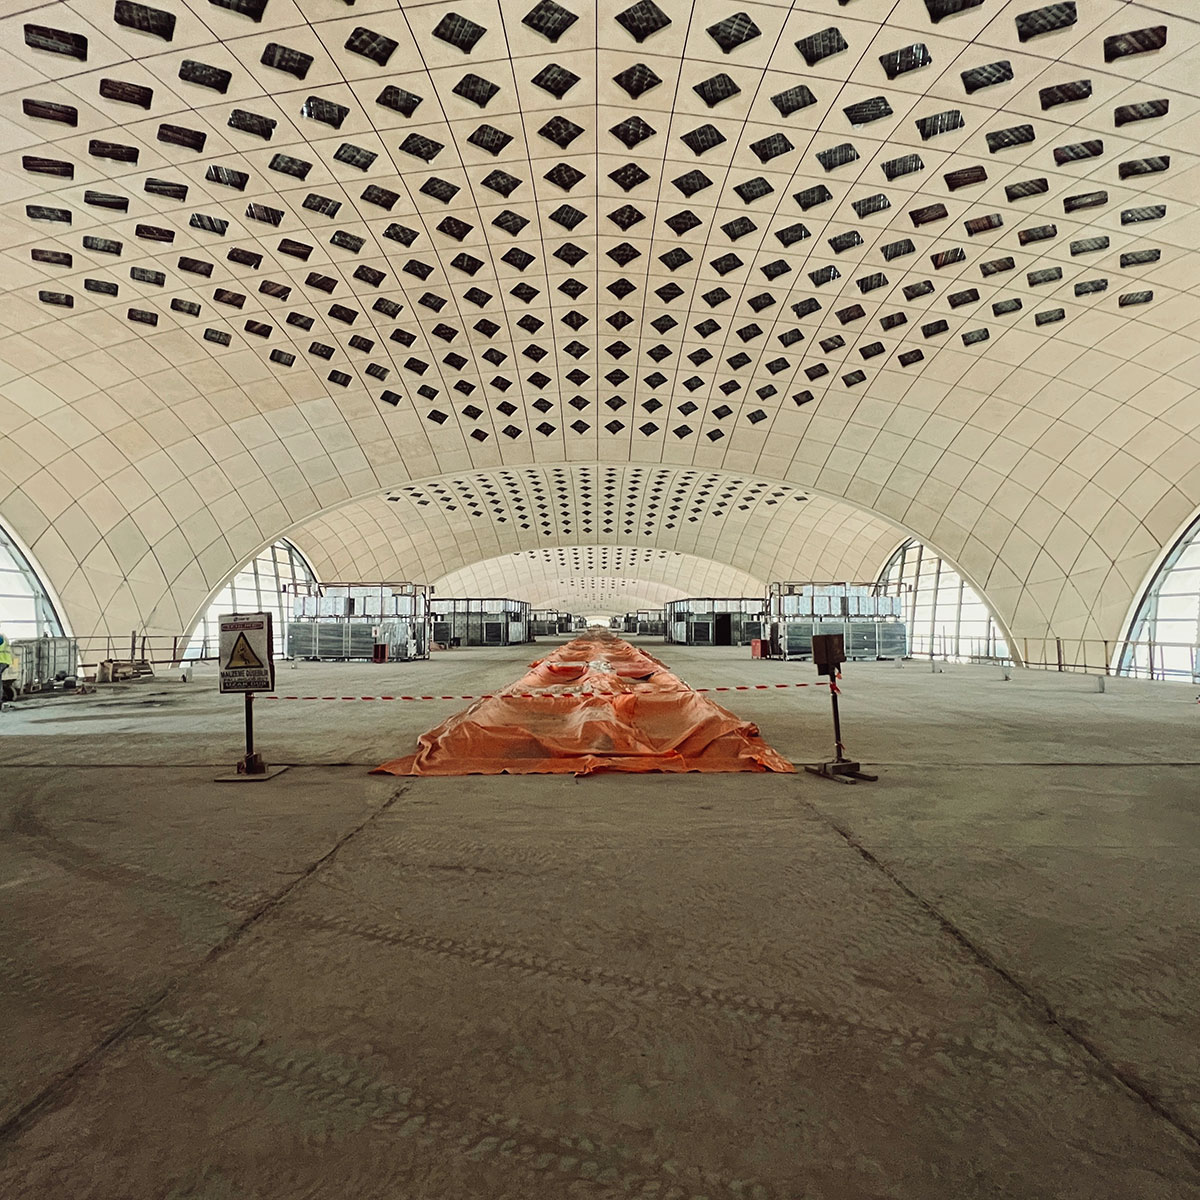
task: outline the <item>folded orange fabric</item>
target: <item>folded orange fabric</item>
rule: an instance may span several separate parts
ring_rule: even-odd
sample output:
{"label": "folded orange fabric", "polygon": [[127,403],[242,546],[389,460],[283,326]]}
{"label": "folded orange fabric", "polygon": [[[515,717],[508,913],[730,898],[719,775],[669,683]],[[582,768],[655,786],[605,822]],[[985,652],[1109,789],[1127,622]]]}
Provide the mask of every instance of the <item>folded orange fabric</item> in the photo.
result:
{"label": "folded orange fabric", "polygon": [[795,771],[793,766],[762,739],[757,728],[689,688],[659,660],[619,638],[597,630],[566,644],[543,660],[536,661],[524,677],[500,693],[478,701],[421,736],[416,753],[381,764],[373,773],[404,775],[521,774],[546,773]]}

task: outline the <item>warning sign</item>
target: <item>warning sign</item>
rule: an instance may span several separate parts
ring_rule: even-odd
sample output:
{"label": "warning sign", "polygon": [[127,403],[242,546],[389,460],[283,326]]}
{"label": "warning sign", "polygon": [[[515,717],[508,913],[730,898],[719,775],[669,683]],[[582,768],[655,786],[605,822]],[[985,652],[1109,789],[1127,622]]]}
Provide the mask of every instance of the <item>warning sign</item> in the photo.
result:
{"label": "warning sign", "polygon": [[219,689],[220,693],[270,691],[274,689],[273,640],[272,617],[271,613],[226,614],[219,619]]}

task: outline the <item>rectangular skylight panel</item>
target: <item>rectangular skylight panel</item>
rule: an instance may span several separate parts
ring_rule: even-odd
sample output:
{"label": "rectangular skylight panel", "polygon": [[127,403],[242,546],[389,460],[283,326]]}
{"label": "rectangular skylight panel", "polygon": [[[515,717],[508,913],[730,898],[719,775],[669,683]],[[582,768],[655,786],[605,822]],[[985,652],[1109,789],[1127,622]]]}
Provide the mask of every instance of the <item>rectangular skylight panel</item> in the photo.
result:
{"label": "rectangular skylight panel", "polygon": [[179,66],[179,79],[223,94],[227,92],[232,79],[232,72],[194,60],[186,59]]}
{"label": "rectangular skylight panel", "polygon": [[820,184],[797,192],[793,198],[805,212],[809,209],[833,199],[832,193],[824,184]]}
{"label": "rectangular skylight panel", "polygon": [[934,252],[931,256],[931,262],[934,268],[939,270],[965,260],[965,252],[962,247],[956,247]]}
{"label": "rectangular skylight panel", "polygon": [[969,95],[984,88],[1010,81],[1014,78],[1011,62],[1004,60],[962,71],[961,76],[965,90]]}
{"label": "rectangular skylight panel", "polygon": [[1149,248],[1123,253],[1120,258],[1120,265],[1122,268],[1161,261],[1161,250],[1157,248]]}
{"label": "rectangular skylight panel", "polygon": [[244,213],[247,218],[269,224],[278,227],[282,222],[284,215],[283,211],[272,207],[257,203],[250,203]]}
{"label": "rectangular skylight panel", "polygon": [[88,152],[91,156],[121,162],[136,164],[139,157],[139,150],[135,147],[98,139],[90,139],[88,146]]}
{"label": "rectangular skylight panel", "polygon": [[376,153],[349,143],[342,143],[334,155],[335,160],[364,171],[370,167],[378,156]]}
{"label": "rectangular skylight panel", "polygon": [[1015,146],[1031,143],[1035,140],[1035,131],[1032,124],[1025,124],[987,133],[986,139],[990,153],[996,153],[1001,150]]}
{"label": "rectangular skylight panel", "polygon": [[180,146],[198,152],[203,152],[207,136],[205,132],[167,123],[161,123],[158,129],[157,138],[160,142]]}
{"label": "rectangular skylight panel", "polygon": [[34,173],[43,174],[61,178],[74,179],[74,166],[69,162],[32,155],[23,155],[22,160],[22,166],[24,170]]}
{"label": "rectangular skylight panel", "polygon": [[293,177],[303,181],[312,168],[312,163],[287,154],[278,153],[273,156],[268,165],[270,169]]}
{"label": "rectangular skylight panel", "polygon": [[1040,241],[1054,238],[1058,233],[1056,225],[1050,223],[1024,229],[1018,231],[1018,241],[1022,246]]}
{"label": "rectangular skylight panel", "polygon": [[931,64],[932,58],[926,45],[922,43],[914,43],[879,57],[879,60],[889,80],[894,79],[901,75]]}
{"label": "rectangular skylight panel", "polygon": [[81,61],[86,61],[88,52],[88,40],[84,35],[35,24],[24,24],[25,43],[32,48],[75,58]]}
{"label": "rectangular skylight panel", "polygon": [[1069,214],[1076,211],[1105,205],[1108,201],[1108,191],[1096,191],[1065,197],[1063,201],[1064,212]]}
{"label": "rectangular skylight panel", "polygon": [[268,0],[209,0],[209,3],[216,7],[226,9],[246,16],[256,22],[261,22]]}
{"label": "rectangular skylight panel", "polygon": [[944,175],[944,179],[948,188],[952,191],[987,181],[987,172],[982,166],[973,166],[949,172]]}
{"label": "rectangular skylight panel", "polygon": [[30,117],[64,124],[71,127],[78,127],[78,111],[76,107],[43,100],[22,99],[22,110],[25,115]]}
{"label": "rectangular skylight panel", "polygon": [[796,47],[804,58],[807,65],[811,68],[824,59],[848,49],[848,44],[839,30],[835,27],[830,27],[796,42]]}
{"label": "rectangular skylight panel", "polygon": [[410,119],[418,106],[423,98],[395,85],[387,85],[377,98],[376,103],[393,110]]}
{"label": "rectangular skylight panel", "polygon": [[84,197],[84,203],[94,207],[102,208],[113,211],[127,212],[129,205],[128,197],[118,195],[99,192],[91,190],[85,190]]}
{"label": "rectangular skylight panel", "polygon": [[945,205],[940,202],[909,211],[909,215],[914,226],[919,227],[948,217],[948,212]]}
{"label": "rectangular skylight panel", "polygon": [[339,103],[314,95],[309,95],[301,106],[300,111],[302,116],[328,125],[336,130],[340,128],[349,114],[349,108]]}
{"label": "rectangular skylight panel", "polygon": [[1163,48],[1167,41],[1167,26],[1159,25],[1104,38],[1104,55],[1106,64],[1122,57],[1150,52]]}
{"label": "rectangular skylight panel", "polygon": [[1039,96],[1041,108],[1045,111],[1062,104],[1074,102],[1089,98],[1092,94],[1092,85],[1090,80],[1079,80],[1066,83],[1054,85],[1040,89]]}
{"label": "rectangular skylight panel", "polygon": [[185,201],[188,193],[188,188],[186,184],[150,177],[145,181],[144,189],[147,193],[161,196],[178,201]]}
{"label": "rectangular skylight panel", "polygon": [[69,252],[34,248],[30,251],[32,261],[44,263],[48,265],[69,267],[73,266],[73,257]]}
{"label": "rectangular skylight panel", "polygon": [[130,103],[147,110],[151,107],[153,96],[153,88],[142,86],[108,78],[102,78],[99,85],[99,93],[102,98],[124,103]]}
{"label": "rectangular skylight panel", "polygon": [[224,236],[228,228],[229,223],[226,219],[213,217],[206,214],[194,213],[189,221],[189,225],[194,228]]}
{"label": "rectangular skylight panel", "polygon": [[895,159],[883,162],[881,166],[886,178],[890,181],[925,169],[923,161],[919,155],[913,153]]}
{"label": "rectangular skylight panel", "polygon": [[277,120],[242,109],[233,109],[228,122],[229,127],[260,137],[266,140],[270,140],[277,126]]}
{"label": "rectangular skylight panel", "polygon": [[1020,199],[1047,193],[1049,189],[1048,180],[1044,177],[1019,182],[1006,186],[1005,190],[1007,199],[1011,202]]}
{"label": "rectangular skylight panel", "polygon": [[969,219],[964,222],[964,227],[969,237],[995,230],[1002,227],[1003,219],[1000,213],[993,213]]}
{"label": "rectangular skylight panel", "polygon": [[1121,224],[1124,225],[1160,219],[1166,216],[1166,205],[1153,205],[1126,209],[1121,212]]}
{"label": "rectangular skylight panel", "polygon": [[172,40],[176,22],[175,14],[138,3],[133,0],[116,0],[113,18],[116,24],[158,37],[166,41]]}
{"label": "rectangular skylight panel", "polygon": [[891,208],[891,204],[887,196],[881,192],[852,202],[852,207],[860,218]]}
{"label": "rectangular skylight panel", "polygon": [[208,181],[240,191],[244,191],[249,181],[249,174],[233,168],[214,165],[209,165],[205,177]]}
{"label": "rectangular skylight panel", "polygon": [[1133,122],[1160,117],[1168,113],[1170,105],[1169,99],[1163,98],[1144,102],[1120,106],[1114,108],[1114,120],[1117,127]]}
{"label": "rectangular skylight panel", "polygon": [[256,270],[261,266],[262,254],[239,247],[234,247],[228,252],[227,259],[232,262],[250,267]]}
{"label": "rectangular skylight panel", "polygon": [[353,30],[345,43],[344,49],[367,58],[380,66],[385,66],[392,55],[398,47],[398,42],[385,35],[373,32],[365,27],[359,26]]}
{"label": "rectangular skylight panel", "polygon": [[262,64],[290,74],[300,80],[305,78],[313,62],[313,57],[304,53],[271,41],[265,48],[260,60]]}
{"label": "rectangular skylight panel", "polygon": [[923,140],[927,141],[941,134],[963,128],[965,124],[961,111],[957,110],[949,110],[929,116],[917,119],[915,125]]}
{"label": "rectangular skylight panel", "polygon": [[1019,40],[1024,42],[1039,36],[1072,26],[1077,22],[1076,4],[1071,0],[1062,3],[1056,3],[1031,11],[1016,15],[1015,22]]}

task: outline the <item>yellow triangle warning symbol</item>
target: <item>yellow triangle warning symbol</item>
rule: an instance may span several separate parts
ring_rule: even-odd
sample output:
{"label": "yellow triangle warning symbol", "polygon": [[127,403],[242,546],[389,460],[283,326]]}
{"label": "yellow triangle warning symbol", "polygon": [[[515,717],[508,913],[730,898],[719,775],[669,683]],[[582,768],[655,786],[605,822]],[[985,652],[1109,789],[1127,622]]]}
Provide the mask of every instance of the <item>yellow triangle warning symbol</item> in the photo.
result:
{"label": "yellow triangle warning symbol", "polygon": [[262,669],[264,665],[260,658],[254,653],[244,632],[238,634],[225,669]]}

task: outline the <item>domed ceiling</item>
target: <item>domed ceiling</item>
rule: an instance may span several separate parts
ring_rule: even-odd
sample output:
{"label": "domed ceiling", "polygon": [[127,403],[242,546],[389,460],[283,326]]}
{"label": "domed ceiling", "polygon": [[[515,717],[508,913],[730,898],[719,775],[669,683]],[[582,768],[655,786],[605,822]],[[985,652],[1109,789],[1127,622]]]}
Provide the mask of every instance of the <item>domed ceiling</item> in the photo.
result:
{"label": "domed ceiling", "polygon": [[[1027,0],[811,0],[803,5],[712,1],[399,3],[395,0],[67,0],[26,6],[1,20],[4,105],[0,427],[0,513],[56,584],[76,628],[181,629],[223,576],[280,533],[412,483],[451,489],[464,472],[572,464],[663,464],[801,488],[860,508],[935,545],[983,589],[1016,632],[1112,637],[1160,549],[1200,505],[1196,322],[1196,19],[1181,0],[1034,4]],[[671,540],[661,511],[646,534],[638,527],[608,542]]]}

